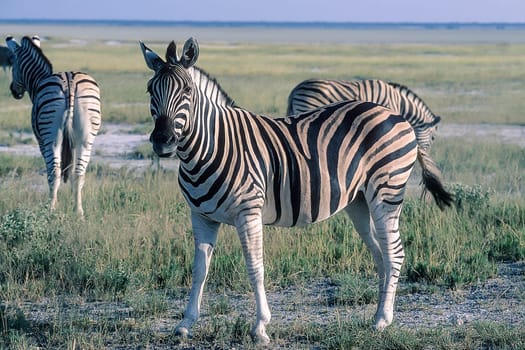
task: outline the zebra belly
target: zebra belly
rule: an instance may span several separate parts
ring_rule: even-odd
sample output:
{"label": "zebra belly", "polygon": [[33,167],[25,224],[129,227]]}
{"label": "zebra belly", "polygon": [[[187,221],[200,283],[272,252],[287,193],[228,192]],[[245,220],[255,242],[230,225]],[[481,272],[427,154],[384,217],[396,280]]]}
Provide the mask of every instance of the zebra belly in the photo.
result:
{"label": "zebra belly", "polygon": [[267,225],[280,226],[282,227],[303,226],[313,223],[320,222],[329,218],[345,208],[353,199],[357,192],[342,188],[331,181],[324,181],[322,182],[314,182],[311,187],[303,187],[299,189],[283,191],[277,200],[274,190],[267,191],[266,199],[262,211],[263,223]]}

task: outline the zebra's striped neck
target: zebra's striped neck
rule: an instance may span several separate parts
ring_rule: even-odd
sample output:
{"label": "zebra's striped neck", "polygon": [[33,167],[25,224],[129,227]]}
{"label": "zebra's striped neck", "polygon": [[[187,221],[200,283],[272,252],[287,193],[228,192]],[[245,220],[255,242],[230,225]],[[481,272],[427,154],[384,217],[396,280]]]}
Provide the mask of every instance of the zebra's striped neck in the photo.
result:
{"label": "zebra's striped neck", "polygon": [[234,106],[235,104],[234,100],[225,92],[216,80],[216,79],[210,76],[209,73],[198,67],[192,67],[192,74],[193,80],[198,90],[202,91],[203,95],[207,96],[210,101],[219,105],[226,106]]}
{"label": "zebra's striped neck", "polygon": [[216,146],[225,140],[219,140],[224,136],[221,132],[217,132],[217,140],[210,138],[209,135],[213,135],[220,129],[224,130],[229,114],[226,110],[235,106],[234,102],[221,87],[218,82],[205,71],[197,67],[193,67],[189,71],[192,77],[196,90],[193,103],[191,122],[187,124],[187,128],[179,139],[179,143],[177,149],[177,153],[182,162],[189,167],[195,166],[195,162],[199,163],[203,160],[207,159],[213,153]]}
{"label": "zebra's striped neck", "polygon": [[[388,82],[388,85],[398,92],[402,99],[400,107],[404,107],[405,110],[400,112],[403,115],[419,115],[419,118],[412,118],[418,120],[408,120],[412,123],[418,123],[413,125],[414,127],[418,127],[427,128],[434,126],[440,121],[440,118],[435,115],[421,98],[415,93],[407,87],[403,85],[396,83],[392,82]],[[412,113],[405,113],[410,112]]]}
{"label": "zebra's striped neck", "polygon": [[195,160],[200,158],[205,159],[207,152],[211,152],[216,142],[210,142],[205,149],[204,154],[199,155],[195,154],[195,150],[203,148],[196,145],[204,140],[208,141],[212,140],[204,133],[213,133],[216,129],[220,129],[219,125],[225,122],[224,118],[229,114],[224,111],[230,107],[234,107],[235,103],[222,88],[217,81],[213,78],[204,70],[197,67],[192,67],[190,72],[197,91],[194,102],[193,111],[193,118],[190,126],[186,131],[186,135],[179,140],[178,151],[179,158],[182,160]]}
{"label": "zebra's striped neck", "polygon": [[36,93],[41,81],[51,75],[53,70],[50,61],[45,56],[39,47],[38,47],[28,38],[24,38],[22,41],[22,46],[20,46],[16,53],[18,63],[18,67],[21,81],[24,85],[32,100]]}

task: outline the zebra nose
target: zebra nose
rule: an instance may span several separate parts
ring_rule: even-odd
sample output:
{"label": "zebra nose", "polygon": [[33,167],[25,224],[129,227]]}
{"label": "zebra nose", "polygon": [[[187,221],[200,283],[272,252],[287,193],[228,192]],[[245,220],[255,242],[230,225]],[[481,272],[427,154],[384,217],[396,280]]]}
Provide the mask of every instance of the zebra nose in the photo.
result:
{"label": "zebra nose", "polygon": [[22,98],[24,95],[24,90],[20,91],[17,90],[11,82],[10,86],[10,90],[12,95],[15,99],[22,99]]}
{"label": "zebra nose", "polygon": [[175,142],[175,140],[174,136],[161,131],[156,131],[154,130],[150,136],[150,142],[154,144],[171,144]]}
{"label": "zebra nose", "polygon": [[169,117],[165,115],[160,115],[156,120],[154,129],[150,137],[150,142],[154,143],[165,144],[174,143],[173,127],[173,123],[171,122]]}

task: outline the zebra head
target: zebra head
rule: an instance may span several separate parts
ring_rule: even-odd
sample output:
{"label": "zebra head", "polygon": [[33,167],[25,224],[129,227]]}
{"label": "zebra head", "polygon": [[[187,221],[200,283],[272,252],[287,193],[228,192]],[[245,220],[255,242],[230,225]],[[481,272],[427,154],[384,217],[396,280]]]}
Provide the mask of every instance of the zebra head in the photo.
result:
{"label": "zebra head", "polygon": [[199,51],[197,41],[191,38],[186,41],[182,51],[182,57],[178,57],[174,40],[167,46],[166,62],[140,41],[140,44],[147,66],[155,72],[153,78],[149,81],[147,90],[150,95],[150,112],[155,123],[155,127],[150,136],[150,141],[156,154],[160,157],[170,157],[175,155],[179,142],[192,128],[191,118],[193,111],[195,88],[190,69],[196,63]]}
{"label": "zebra head", "polygon": [[11,92],[14,98],[21,99],[24,95],[25,91],[31,91],[32,86],[36,86],[40,79],[48,75],[52,74],[52,68],[51,64],[43,54],[40,48],[40,38],[36,35],[31,38],[27,37],[23,38],[20,45],[11,35],[6,38],[6,44],[13,55],[12,70],[12,81],[10,85]]}

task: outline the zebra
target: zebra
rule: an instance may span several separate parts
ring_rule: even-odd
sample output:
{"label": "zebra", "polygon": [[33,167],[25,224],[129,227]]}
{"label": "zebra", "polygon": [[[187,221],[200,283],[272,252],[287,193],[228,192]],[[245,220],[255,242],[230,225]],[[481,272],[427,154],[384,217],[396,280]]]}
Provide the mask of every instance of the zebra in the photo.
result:
{"label": "zebra", "polygon": [[150,139],[154,152],[161,157],[178,157],[180,161],[178,179],[181,191],[190,208],[195,248],[189,301],[182,320],[175,328],[176,335],[187,336],[199,316],[204,285],[208,272],[220,224],[236,226],[256,302],[256,322],[252,329],[253,339],[264,344],[271,342],[265,330],[271,316],[264,286],[263,242],[263,225],[302,226],[329,218],[344,208],[372,254],[379,274],[379,299],[374,325],[380,331],[392,322],[395,293],[404,256],[398,225],[407,181],[417,158],[427,171],[423,172],[424,182],[441,202],[450,204],[449,195],[433,175],[434,167],[428,164],[417,144],[413,129],[405,119],[386,107],[364,101],[343,101],[291,117],[273,118],[253,113],[233,104],[217,82],[195,64],[200,53],[196,39],[190,38],[185,42],[179,59],[174,40],[168,44],[165,61],[140,41],[140,46],[147,66],[155,73],[147,84],[154,127]]}
{"label": "zebra", "polygon": [[7,45],[14,56],[10,89],[14,98],[21,99],[27,90],[33,105],[32,110],[32,128],[39,145],[40,151],[46,164],[51,209],[56,209],[58,189],[62,178],[64,184],[72,176],[72,183],[75,196],[75,210],[80,217],[84,216],[81,192],[84,184],[86,169],[89,162],[94,140],[101,126],[101,104],[99,87],[94,79],[86,73],[72,71],[53,73],[52,65],[40,48],[40,40],[38,36],[28,37],[22,37],[20,44],[10,35],[6,40]]}
{"label": "zebra", "polygon": [[397,83],[378,80],[358,80],[352,81],[317,79],[310,79],[302,82],[293,88],[288,97],[287,115],[296,114],[328,104],[343,100],[360,100],[374,102],[390,108],[404,117],[414,128],[419,147],[423,148],[429,153],[441,117],[433,113],[423,100],[407,87]]}
{"label": "zebra", "polygon": [[4,72],[6,72],[6,67],[11,67],[13,63],[13,55],[7,46],[0,46],[0,64],[2,67]]}

